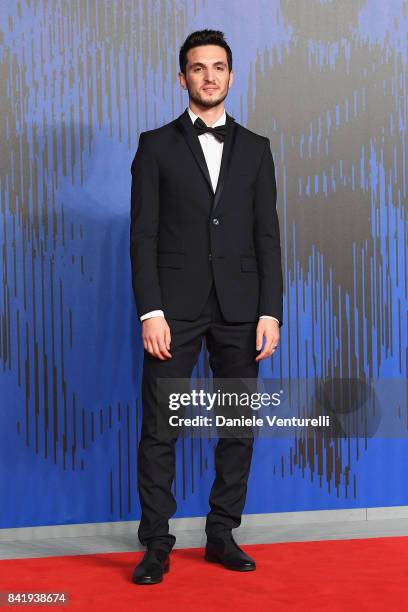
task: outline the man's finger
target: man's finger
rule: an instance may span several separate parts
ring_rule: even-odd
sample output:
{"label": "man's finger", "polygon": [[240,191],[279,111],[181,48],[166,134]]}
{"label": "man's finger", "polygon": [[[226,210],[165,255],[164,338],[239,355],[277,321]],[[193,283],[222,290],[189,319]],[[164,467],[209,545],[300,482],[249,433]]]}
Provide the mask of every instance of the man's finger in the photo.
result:
{"label": "man's finger", "polygon": [[157,338],[154,338],[152,342],[153,348],[153,353],[155,357],[161,360],[165,359],[164,358],[161,354]]}
{"label": "man's finger", "polygon": [[165,336],[164,336],[158,340],[158,344],[161,355],[166,359],[171,358],[171,354],[170,353],[167,349],[166,345]]}
{"label": "man's finger", "polygon": [[168,350],[170,350],[171,339],[171,335],[170,328],[166,328],[165,333],[165,343]]}
{"label": "man's finger", "polygon": [[263,359],[272,355],[276,347],[274,346],[272,342],[269,343],[265,343],[264,349],[262,351],[256,358],[257,359],[254,360],[259,361]]}
{"label": "man's finger", "polygon": [[266,344],[263,350],[258,357],[258,358],[262,359],[267,357],[270,356],[271,356],[272,352],[270,348],[269,349],[267,345]]}
{"label": "man's finger", "polygon": [[152,343],[150,339],[146,339],[146,350],[147,350],[149,354],[153,355],[153,348]]}
{"label": "man's finger", "polygon": [[263,333],[265,333],[261,330],[257,330],[256,335],[256,349],[259,350],[262,348],[262,341]]}

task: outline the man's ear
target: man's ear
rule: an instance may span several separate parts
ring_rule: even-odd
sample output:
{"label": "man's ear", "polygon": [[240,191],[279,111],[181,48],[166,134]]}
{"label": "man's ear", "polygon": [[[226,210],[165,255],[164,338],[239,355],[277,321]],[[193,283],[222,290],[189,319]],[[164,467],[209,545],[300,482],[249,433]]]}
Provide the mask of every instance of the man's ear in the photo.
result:
{"label": "man's ear", "polygon": [[178,73],[179,79],[180,85],[181,85],[183,89],[187,89],[186,85],[185,76],[181,71]]}
{"label": "man's ear", "polygon": [[229,76],[229,87],[228,85],[229,89],[232,85],[234,79],[234,75],[232,71],[232,69]]}

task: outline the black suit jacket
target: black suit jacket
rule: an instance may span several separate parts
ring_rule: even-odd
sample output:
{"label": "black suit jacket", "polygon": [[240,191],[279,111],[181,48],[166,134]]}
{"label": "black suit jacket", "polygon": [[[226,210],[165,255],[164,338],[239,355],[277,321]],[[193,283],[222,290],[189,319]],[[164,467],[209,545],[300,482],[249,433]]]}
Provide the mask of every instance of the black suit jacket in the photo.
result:
{"label": "black suit jacket", "polygon": [[223,317],[229,322],[254,322],[261,314],[274,316],[282,323],[282,296],[283,290],[279,225],[276,207],[276,192],[275,169],[268,139],[245,128],[226,112],[227,133],[224,144],[218,184],[214,194],[204,155],[194,126],[186,109],[182,115],[162,127],[141,133],[138,148],[132,164],[130,251],[132,270],[132,283],[139,317],[155,309],[162,309],[166,317],[191,321],[199,316],[205,304],[213,277]]}

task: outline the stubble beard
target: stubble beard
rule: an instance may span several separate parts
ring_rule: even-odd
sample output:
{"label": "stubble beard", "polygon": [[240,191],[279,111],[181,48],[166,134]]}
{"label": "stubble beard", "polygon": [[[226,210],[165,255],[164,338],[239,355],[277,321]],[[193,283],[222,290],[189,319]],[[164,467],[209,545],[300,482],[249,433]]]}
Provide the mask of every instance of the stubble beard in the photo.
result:
{"label": "stubble beard", "polygon": [[228,93],[228,88],[225,93],[216,98],[212,97],[206,98],[202,97],[200,93],[197,93],[191,90],[187,87],[190,99],[196,104],[203,107],[208,108],[212,108],[220,104],[226,98]]}

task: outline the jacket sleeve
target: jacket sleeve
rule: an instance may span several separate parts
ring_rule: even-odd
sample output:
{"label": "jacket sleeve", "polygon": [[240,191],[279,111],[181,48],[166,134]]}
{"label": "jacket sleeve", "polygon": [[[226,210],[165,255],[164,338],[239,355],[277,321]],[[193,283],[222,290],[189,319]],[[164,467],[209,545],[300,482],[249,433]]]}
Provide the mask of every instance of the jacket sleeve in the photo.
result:
{"label": "jacket sleeve", "polygon": [[265,137],[265,145],[255,186],[254,209],[255,220],[254,227],[254,237],[260,282],[259,312],[277,318],[281,327],[283,323],[283,285],[279,223],[276,206],[277,198],[277,193],[274,162],[270,148],[270,140]]}
{"label": "jacket sleeve", "polygon": [[131,167],[132,180],[131,188],[130,252],[132,275],[132,283],[137,310],[139,317],[150,311],[163,309],[157,266],[157,250],[159,211],[159,168],[154,155],[149,148],[145,133],[141,132],[139,139],[139,145]]}

